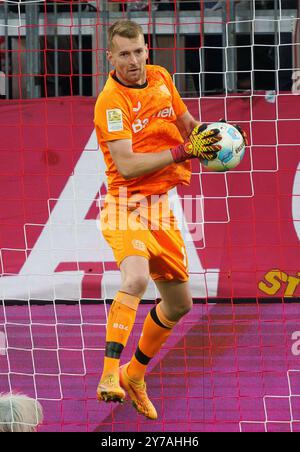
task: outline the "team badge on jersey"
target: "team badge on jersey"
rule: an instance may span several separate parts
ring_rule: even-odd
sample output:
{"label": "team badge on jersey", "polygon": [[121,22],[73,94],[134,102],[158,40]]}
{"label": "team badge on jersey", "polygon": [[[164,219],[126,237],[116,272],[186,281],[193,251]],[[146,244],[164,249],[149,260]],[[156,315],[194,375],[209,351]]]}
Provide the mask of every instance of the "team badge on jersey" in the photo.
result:
{"label": "team badge on jersey", "polygon": [[124,130],[123,123],[123,118],[122,111],[119,109],[112,109],[106,111],[106,112],[108,131],[111,132],[123,131]]}

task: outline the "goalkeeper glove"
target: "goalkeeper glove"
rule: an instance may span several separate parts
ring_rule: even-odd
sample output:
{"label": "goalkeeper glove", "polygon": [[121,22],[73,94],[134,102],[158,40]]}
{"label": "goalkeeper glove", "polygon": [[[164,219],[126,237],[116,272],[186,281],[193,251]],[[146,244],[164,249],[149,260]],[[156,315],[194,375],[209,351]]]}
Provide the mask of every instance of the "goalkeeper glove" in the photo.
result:
{"label": "goalkeeper glove", "polygon": [[200,158],[208,160],[212,160],[216,158],[218,151],[222,148],[215,143],[219,142],[222,138],[219,129],[206,130],[207,128],[206,124],[199,125],[201,126],[196,126],[189,136],[189,141],[175,148],[171,149],[172,156],[175,163],[179,163],[192,158]]}
{"label": "goalkeeper glove", "polygon": [[248,146],[249,142],[248,144],[248,140],[247,133],[237,124],[233,124],[233,125],[241,134],[244,140],[245,147],[246,146]]}

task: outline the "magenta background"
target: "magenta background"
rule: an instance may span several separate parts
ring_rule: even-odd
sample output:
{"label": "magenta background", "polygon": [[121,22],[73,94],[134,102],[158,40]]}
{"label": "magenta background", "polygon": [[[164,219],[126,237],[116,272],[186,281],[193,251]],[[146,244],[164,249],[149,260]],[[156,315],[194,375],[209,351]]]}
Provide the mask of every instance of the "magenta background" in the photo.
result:
{"label": "magenta background", "polygon": [[[300,329],[300,304],[282,303],[280,299],[284,294],[285,285],[277,294],[279,303],[256,304],[198,305],[177,327],[170,341],[152,364],[147,381],[151,395],[159,413],[159,421],[151,422],[137,416],[128,402],[123,408],[97,404],[95,394],[102,363],[106,321],[103,306],[89,305],[5,306],[0,303],[0,332],[5,331],[8,341],[8,354],[0,357],[0,391],[13,389],[23,391],[39,399],[45,409],[45,421],[41,431],[228,431],[251,430],[300,431],[300,380],[298,371],[293,374],[292,394],[288,385],[287,371],[300,369],[300,357],[292,354],[292,334]],[[219,298],[265,297],[257,285],[271,269],[279,269],[291,275],[299,273],[299,241],[295,231],[292,215],[292,189],[300,157],[299,123],[300,101],[296,95],[279,96],[278,106],[265,102],[263,95],[250,98],[216,98],[188,101],[191,111],[198,117],[200,104],[201,120],[212,121],[224,116],[232,122],[241,122],[248,131],[252,147],[239,168],[243,173],[233,172],[226,176],[230,196],[246,196],[228,198],[230,223],[218,223],[225,218],[225,175],[202,175],[202,187],[206,198],[205,217],[208,222],[205,226],[206,247],[196,242],[203,268],[220,268]],[[25,249],[23,229],[25,223],[44,224],[48,218],[47,199],[59,196],[91,134],[94,99],[78,98],[64,98],[49,100],[0,102],[0,248]],[[12,273],[17,274],[24,263],[24,253],[5,252],[1,274]],[[125,362],[134,351],[144,317],[151,306],[141,306],[133,335],[123,357]],[[99,297],[99,278],[90,274],[84,281],[83,293]],[[192,187],[180,189],[179,194],[200,195],[199,168],[195,162]],[[93,267],[96,274],[103,267],[100,262]],[[275,168],[278,155],[279,171],[263,172]],[[96,217],[97,212],[91,209],[88,218]],[[251,197],[251,176],[255,195]],[[33,235],[31,239],[33,245],[37,237]],[[299,297],[299,286],[294,295]],[[252,156],[253,170],[250,174]],[[82,268],[92,268],[87,264]]]}
{"label": "magenta background", "polygon": [[[202,191],[205,198],[205,249],[202,240],[195,242],[204,269],[209,268],[220,269],[218,297],[253,297],[266,296],[258,287],[258,283],[269,270],[278,269],[296,277],[299,267],[299,243],[292,217],[292,193],[295,176],[300,159],[299,123],[300,113],[300,101],[298,96],[280,94],[277,105],[265,102],[264,95],[250,97],[218,97],[187,101],[190,110],[198,118],[200,110],[202,121],[213,121],[223,116],[233,122],[239,122],[248,132],[251,146],[242,164],[236,170],[226,174],[201,174]],[[25,249],[23,226],[25,223],[44,224],[48,218],[48,198],[58,198],[92,132],[94,99],[76,98],[41,99],[32,101],[0,101],[0,248]],[[93,277],[93,273],[101,273],[102,265],[82,264],[79,268],[92,270],[84,280],[82,292],[90,297],[99,297],[99,277]],[[2,254],[3,264],[2,274],[17,274],[24,263],[25,253],[5,250]],[[193,175],[191,187],[179,187],[179,195],[201,195],[198,162],[193,162]],[[34,244],[42,228],[31,228],[30,243]],[[227,178],[229,221],[227,223],[225,178]],[[88,218],[96,218],[97,212],[92,203]],[[276,296],[284,296],[285,283]],[[300,296],[300,284],[294,295]]]}
{"label": "magenta background", "polygon": [[[0,391],[19,390],[39,399],[44,408],[45,418],[41,431],[176,431],[265,431],[300,431],[300,356],[292,354],[292,333],[300,330],[300,313],[299,304],[270,304],[221,305],[196,305],[190,314],[179,323],[164,348],[151,364],[147,378],[149,394],[158,410],[159,418],[154,422],[137,415],[129,401],[122,406],[98,404],[95,394],[103,362],[105,337],[105,319],[103,306],[96,305],[78,306],[20,306],[0,308],[0,332],[6,327],[8,351],[6,356],[0,356]],[[136,324],[129,342],[122,356],[122,362],[128,361],[135,350],[144,319],[151,306],[142,304],[139,309]],[[289,387],[287,374],[288,370],[298,370],[290,375],[291,391]],[[264,396],[273,396],[266,399],[266,409],[264,405]]]}

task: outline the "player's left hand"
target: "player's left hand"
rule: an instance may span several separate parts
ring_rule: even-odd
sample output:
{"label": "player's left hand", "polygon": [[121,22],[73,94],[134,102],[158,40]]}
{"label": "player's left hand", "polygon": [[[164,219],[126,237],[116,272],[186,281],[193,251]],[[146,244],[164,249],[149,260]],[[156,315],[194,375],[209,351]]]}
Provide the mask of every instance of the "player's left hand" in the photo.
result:
{"label": "player's left hand", "polygon": [[[248,137],[246,132],[243,130],[239,124],[232,124],[241,134],[242,135],[244,140],[245,146],[247,146],[249,145],[248,141]],[[227,123],[228,122],[224,119],[220,119],[219,122]]]}

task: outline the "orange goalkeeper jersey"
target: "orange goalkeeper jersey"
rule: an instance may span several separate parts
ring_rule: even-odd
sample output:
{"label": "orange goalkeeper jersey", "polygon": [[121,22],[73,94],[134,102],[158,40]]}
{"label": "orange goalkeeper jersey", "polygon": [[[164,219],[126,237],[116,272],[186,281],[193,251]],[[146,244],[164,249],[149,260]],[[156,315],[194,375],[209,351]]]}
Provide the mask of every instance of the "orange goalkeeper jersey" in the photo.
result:
{"label": "orange goalkeeper jersey", "polygon": [[140,87],[127,87],[118,82],[114,77],[114,72],[111,72],[108,80],[96,103],[94,120],[96,132],[99,144],[103,152],[107,169],[106,173],[108,180],[108,192],[115,197],[119,194],[119,187],[127,186],[128,194],[140,193],[144,195],[159,194],[164,193],[180,183],[189,184],[191,175],[191,166],[189,161],[179,164],[172,164],[163,169],[125,181],[118,171],[108,149],[107,142],[125,139],[131,139],[133,152],[140,153],[154,153],[174,147],[184,142],[175,124],[176,118],[184,114],[187,110],[167,70],[159,66],[146,65],[147,83]]}

